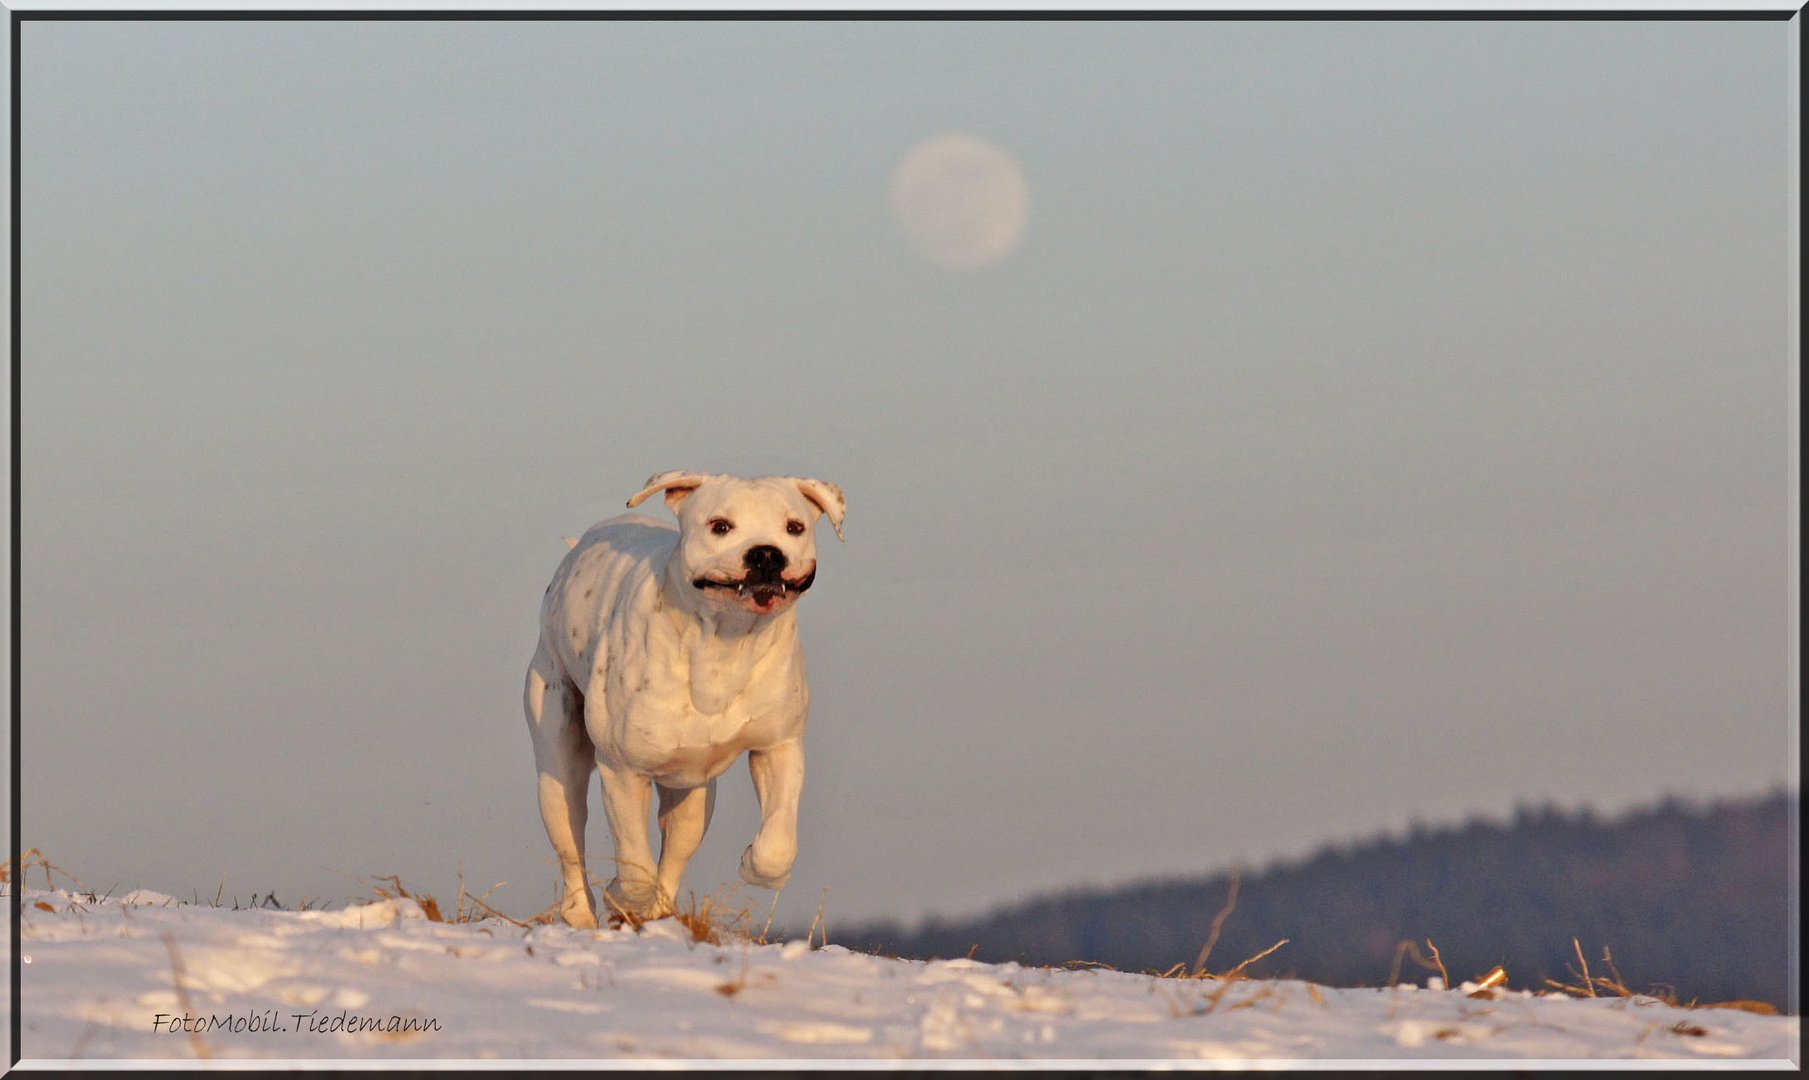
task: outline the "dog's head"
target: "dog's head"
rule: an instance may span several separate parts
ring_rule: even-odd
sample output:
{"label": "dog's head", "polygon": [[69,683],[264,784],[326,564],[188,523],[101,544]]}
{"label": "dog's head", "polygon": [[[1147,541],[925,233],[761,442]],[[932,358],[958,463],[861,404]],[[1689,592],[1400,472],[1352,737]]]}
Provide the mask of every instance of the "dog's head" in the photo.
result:
{"label": "dog's head", "polygon": [[814,583],[817,565],[814,526],[826,514],[840,539],[845,506],[844,496],[838,486],[821,480],[793,477],[740,477],[673,471],[655,475],[626,503],[632,509],[656,492],[662,492],[680,524],[680,543],[674,557],[686,583],[701,603],[709,607],[736,608],[758,615],[772,615],[791,604]]}

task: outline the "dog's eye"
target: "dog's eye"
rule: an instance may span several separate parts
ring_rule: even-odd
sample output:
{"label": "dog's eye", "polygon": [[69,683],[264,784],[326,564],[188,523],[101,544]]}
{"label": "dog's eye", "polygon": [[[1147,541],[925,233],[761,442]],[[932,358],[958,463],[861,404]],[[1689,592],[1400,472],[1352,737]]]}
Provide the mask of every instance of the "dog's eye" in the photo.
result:
{"label": "dog's eye", "polygon": [[787,532],[792,535],[801,535],[805,530],[805,526],[801,521],[795,520],[790,520],[787,524]]}
{"label": "dog's eye", "polygon": [[734,527],[732,523],[725,519],[719,518],[709,521],[710,530],[716,535],[727,535]]}

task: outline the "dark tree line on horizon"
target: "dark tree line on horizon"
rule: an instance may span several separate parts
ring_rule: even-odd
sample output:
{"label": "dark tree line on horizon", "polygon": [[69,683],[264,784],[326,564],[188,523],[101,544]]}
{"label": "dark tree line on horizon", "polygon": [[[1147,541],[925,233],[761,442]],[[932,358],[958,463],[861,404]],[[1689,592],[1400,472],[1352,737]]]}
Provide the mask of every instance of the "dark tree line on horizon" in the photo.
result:
{"label": "dark tree line on horizon", "polygon": [[[1636,992],[1669,992],[1682,1003],[1758,999],[1794,1013],[1800,1005],[1790,955],[1799,883],[1794,833],[1799,796],[1779,791],[1761,797],[1699,806],[1674,798],[1606,822],[1591,812],[1522,806],[1508,823],[1477,820],[1439,829],[1416,824],[1407,836],[1329,846],[1304,859],[1240,874],[1236,900],[1209,955],[1207,970],[1221,974],[1286,937],[1288,944],[1244,970],[1254,977],[1294,976],[1333,986],[1386,986],[1391,973],[1423,985],[1429,973],[1400,943],[1413,941],[1423,957],[1430,938],[1455,984],[1504,965],[1513,988],[1544,989],[1546,979],[1578,984],[1575,938],[1594,975],[1606,975],[1605,948],[1625,985]],[[1146,881],[1109,889],[1083,889],[1032,899],[971,920],[930,920],[914,931],[886,922],[841,930],[835,940],[847,948],[921,959],[961,957],[1039,965],[1097,962],[1125,971],[1163,971],[1195,962],[1231,892],[1231,873],[1193,879]]]}

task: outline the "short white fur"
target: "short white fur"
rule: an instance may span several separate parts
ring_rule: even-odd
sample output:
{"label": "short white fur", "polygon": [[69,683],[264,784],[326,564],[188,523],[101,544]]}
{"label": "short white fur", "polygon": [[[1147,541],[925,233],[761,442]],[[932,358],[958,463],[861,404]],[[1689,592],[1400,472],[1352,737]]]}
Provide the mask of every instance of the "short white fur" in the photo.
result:
{"label": "short white fur", "polygon": [[[760,887],[782,888],[795,862],[809,692],[794,607],[816,571],[815,522],[826,515],[840,538],[846,501],[836,484],[800,477],[747,478],[676,471],[656,474],[627,503],[633,508],[656,492],[664,494],[678,525],[631,513],[596,524],[575,541],[554,574],[542,602],[540,640],[526,677],[524,704],[535,753],[540,812],[564,879],[561,915],[573,927],[598,926],[584,855],[588,780],[593,767],[602,775],[603,805],[615,844],[614,875],[603,891],[608,911],[641,919],[672,913],[686,864],[700,845],[713,811],[715,780],[745,751],[761,811],[761,825],[739,863],[741,878]],[[748,550],[764,545],[783,554],[782,588],[736,589],[749,574]],[[655,788],[659,797],[660,854],[655,861],[646,824]]]}

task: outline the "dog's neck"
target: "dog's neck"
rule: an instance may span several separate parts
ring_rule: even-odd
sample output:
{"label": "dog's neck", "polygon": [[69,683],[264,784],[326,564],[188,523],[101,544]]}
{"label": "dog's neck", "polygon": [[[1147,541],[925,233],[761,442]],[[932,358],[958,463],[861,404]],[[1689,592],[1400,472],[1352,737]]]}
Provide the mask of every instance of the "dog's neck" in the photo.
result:
{"label": "dog's neck", "polygon": [[693,701],[702,712],[715,713],[736,697],[751,678],[754,667],[776,648],[796,647],[795,607],[789,605],[775,614],[762,615],[738,609],[718,610],[703,600],[673,558],[661,574],[660,604],[663,615],[671,619],[689,666]]}

